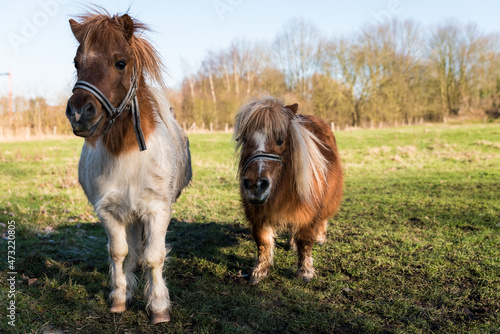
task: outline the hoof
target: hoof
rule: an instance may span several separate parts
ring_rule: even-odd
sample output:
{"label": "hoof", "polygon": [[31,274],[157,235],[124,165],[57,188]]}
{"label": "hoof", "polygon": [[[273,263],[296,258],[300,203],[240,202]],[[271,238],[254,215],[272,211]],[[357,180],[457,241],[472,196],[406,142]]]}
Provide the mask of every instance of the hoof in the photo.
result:
{"label": "hoof", "polygon": [[252,273],[249,280],[249,285],[257,285],[260,281],[268,276],[269,276],[269,270],[268,268],[256,267],[252,272]]}
{"label": "hoof", "polygon": [[121,313],[125,311],[126,310],[126,306],[125,302],[116,302],[118,303],[113,302],[112,306],[111,304],[110,312],[113,313]]}
{"label": "hoof", "polygon": [[327,242],[327,238],[326,233],[325,234],[321,234],[321,235],[317,237],[316,242],[318,245],[322,246]]}
{"label": "hoof", "polygon": [[315,270],[311,268],[311,269],[306,268],[308,269],[302,267],[297,271],[296,276],[303,281],[307,283],[309,283],[316,275]]}
{"label": "hoof", "polygon": [[164,310],[159,312],[152,312],[151,317],[151,324],[154,325],[160,323],[168,322],[170,321],[170,317],[169,313],[167,309]]}
{"label": "hoof", "polygon": [[262,280],[256,277],[252,276],[252,278],[251,276],[248,282],[249,285],[256,285]]}

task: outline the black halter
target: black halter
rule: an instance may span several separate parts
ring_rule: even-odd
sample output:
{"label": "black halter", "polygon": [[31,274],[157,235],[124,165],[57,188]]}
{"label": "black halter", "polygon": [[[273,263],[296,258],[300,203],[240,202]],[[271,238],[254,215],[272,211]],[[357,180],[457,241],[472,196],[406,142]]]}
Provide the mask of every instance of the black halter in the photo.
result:
{"label": "black halter", "polygon": [[244,164],[243,169],[243,174],[244,174],[246,170],[251,163],[256,160],[262,159],[263,160],[268,160],[280,162],[283,167],[283,162],[281,157],[280,155],[262,152],[257,152],[259,153],[255,154],[248,159]]}
{"label": "black halter", "polygon": [[116,109],[102,92],[95,86],[85,81],[76,81],[73,91],[76,89],[84,89],[91,93],[99,100],[106,112],[110,120],[103,134],[107,133],[117,117],[120,116],[127,107],[131,109],[135,132],[140,151],[147,150],[140,123],[140,113],[137,95],[137,78],[135,69],[134,67],[131,78],[131,84],[127,94],[118,107]]}

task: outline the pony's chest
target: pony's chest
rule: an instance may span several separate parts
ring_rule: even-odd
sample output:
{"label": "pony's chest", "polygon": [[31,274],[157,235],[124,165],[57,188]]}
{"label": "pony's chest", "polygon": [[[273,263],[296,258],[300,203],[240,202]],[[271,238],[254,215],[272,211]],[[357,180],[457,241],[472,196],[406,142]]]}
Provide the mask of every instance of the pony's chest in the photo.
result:
{"label": "pony's chest", "polygon": [[121,157],[113,157],[103,150],[93,149],[83,147],[79,167],[79,180],[90,202],[96,207],[105,202],[112,203],[117,207],[127,207],[132,210],[136,207],[141,207],[145,205],[150,201],[167,197],[167,188],[168,182],[165,171],[165,166],[161,166],[155,159],[148,159],[139,153]]}

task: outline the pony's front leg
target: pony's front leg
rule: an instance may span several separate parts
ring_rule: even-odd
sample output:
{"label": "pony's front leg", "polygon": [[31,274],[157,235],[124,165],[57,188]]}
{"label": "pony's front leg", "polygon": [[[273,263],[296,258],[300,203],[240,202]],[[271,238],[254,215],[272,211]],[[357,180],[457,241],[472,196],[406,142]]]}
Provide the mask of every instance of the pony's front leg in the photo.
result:
{"label": "pony's front leg", "polygon": [[298,269],[296,274],[298,278],[302,279],[303,281],[308,282],[317,275],[313,267],[312,248],[317,236],[313,227],[311,226],[304,226],[297,231],[294,238],[296,243],[298,255]]}
{"label": "pony's front leg", "polygon": [[254,285],[258,284],[260,281],[269,275],[270,268],[273,263],[274,241],[274,231],[270,228],[263,228],[259,226],[252,225],[252,233],[258,249],[258,262],[256,266],[253,270],[250,277],[249,284]]}
{"label": "pony's front leg", "polygon": [[147,273],[147,280],[145,290],[145,299],[147,299],[147,307],[151,314],[151,323],[154,324],[171,321],[169,316],[170,304],[169,293],[162,275],[163,267],[167,252],[165,242],[166,231],[170,220],[170,210],[165,209],[163,212],[155,215],[148,215],[145,219],[145,245],[143,267]]}
{"label": "pony's front leg", "polygon": [[[111,287],[112,290],[110,294],[111,306],[110,311],[114,313],[119,313],[126,310],[127,292],[127,281],[123,266],[124,261],[128,253],[128,247],[126,237],[126,229],[125,225],[112,219],[106,219],[104,225],[108,235],[108,248],[110,259]],[[129,298],[132,296],[129,292]]]}

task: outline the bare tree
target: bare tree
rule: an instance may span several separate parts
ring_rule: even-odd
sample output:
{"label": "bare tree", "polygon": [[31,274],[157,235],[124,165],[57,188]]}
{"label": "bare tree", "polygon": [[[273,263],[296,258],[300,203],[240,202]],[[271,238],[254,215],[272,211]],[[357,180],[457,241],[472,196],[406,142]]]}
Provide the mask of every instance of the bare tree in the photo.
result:
{"label": "bare tree", "polygon": [[292,91],[297,92],[304,100],[309,97],[312,76],[319,69],[320,46],[321,34],[313,23],[300,19],[291,19],[285,26],[275,39],[273,45],[273,49],[277,56],[277,67],[281,69],[285,74],[288,81],[287,83]]}

